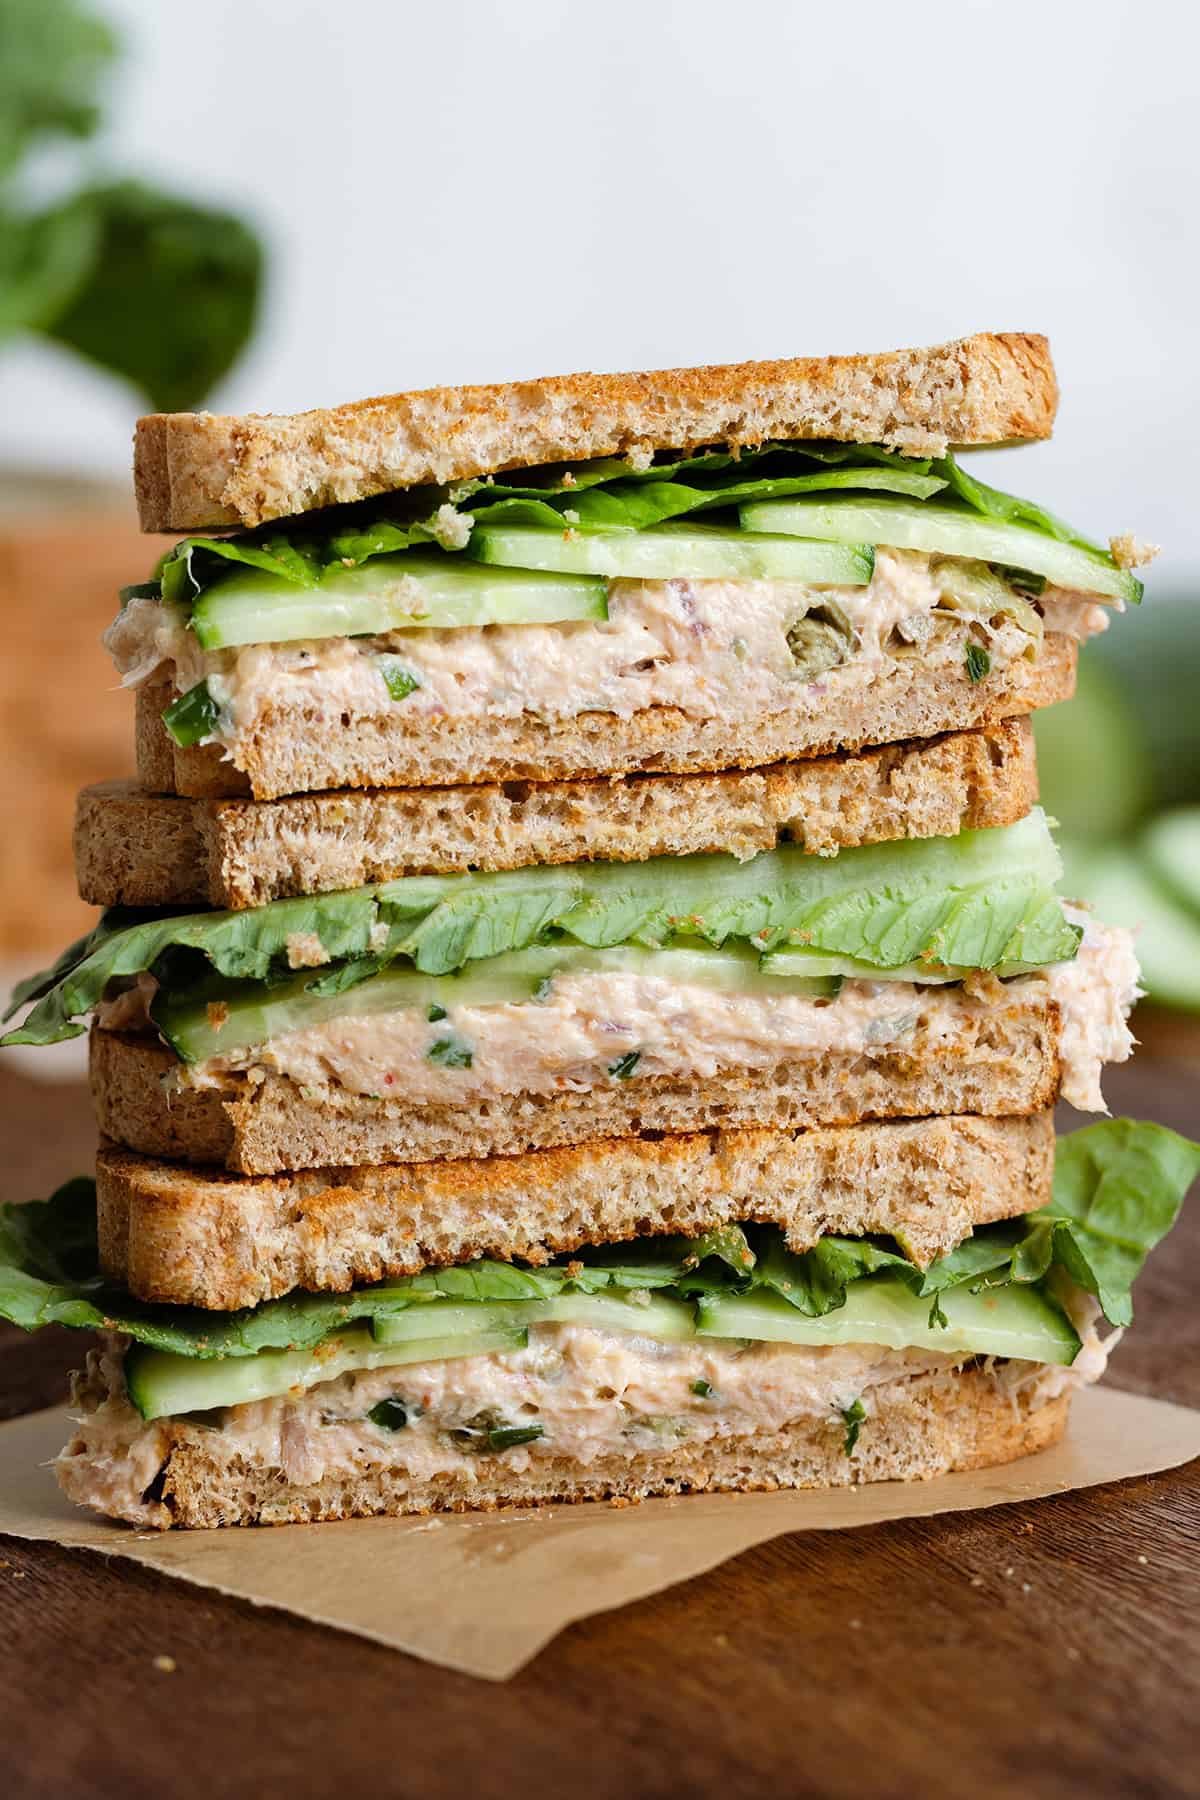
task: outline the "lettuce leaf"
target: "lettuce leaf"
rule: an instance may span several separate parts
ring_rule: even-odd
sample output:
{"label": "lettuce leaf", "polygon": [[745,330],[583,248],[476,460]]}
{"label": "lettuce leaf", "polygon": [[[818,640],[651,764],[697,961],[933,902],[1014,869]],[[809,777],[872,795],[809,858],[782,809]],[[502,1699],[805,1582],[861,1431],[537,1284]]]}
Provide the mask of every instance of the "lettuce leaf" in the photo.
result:
{"label": "lettuce leaf", "polygon": [[567,1292],[668,1290],[684,1299],[769,1288],[807,1316],[819,1317],[843,1305],[849,1285],[880,1273],[900,1276],[918,1296],[931,1296],[935,1319],[938,1295],[953,1287],[988,1288],[1013,1283],[1042,1283],[1056,1268],[1097,1298],[1113,1325],[1132,1319],[1131,1286],[1147,1255],[1169,1230],[1200,1164],[1200,1146],[1153,1122],[1105,1120],[1060,1140],[1052,1203],[1042,1212],[985,1227],[923,1271],[885,1239],[826,1236],[804,1254],[789,1252],[777,1228],[728,1226],[696,1238],[666,1237],[588,1248],[538,1268],[484,1258],[456,1268],[431,1270],[343,1295],[297,1293],[230,1314],[139,1302],[106,1282],[98,1272],[94,1182],[84,1177],[67,1184],[47,1201],[0,1207],[0,1316],[30,1331],[49,1324],[123,1331],[141,1343],[196,1358],[247,1356],[268,1349],[309,1349],[332,1331],[442,1299],[477,1303],[548,1299]]}
{"label": "lettuce leaf", "polygon": [[316,936],[328,961],[311,979],[321,993],[346,989],[403,956],[424,974],[448,974],[476,960],[563,939],[599,948],[632,943],[651,947],[695,938],[716,947],[739,939],[764,953],[783,943],[857,958],[881,968],[898,968],[921,959],[964,969],[1041,965],[1075,956],[1080,930],[1066,921],[1051,888],[1061,866],[1043,817],[1036,811],[1012,826],[936,839],[869,845],[819,859],[790,844],[743,863],[721,854],[656,859],[640,864],[586,864],[430,877],[408,877],[378,886],[278,901],[248,911],[195,913],[114,909],[49,970],[20,984],[5,1017],[31,1001],[34,1009],[3,1044],[46,1044],[77,1035],[112,981],[149,972],[175,994],[214,972],[231,980],[289,979],[288,941]]}
{"label": "lettuce leaf", "polygon": [[888,492],[919,500],[941,496],[988,517],[1023,524],[1069,543],[1107,554],[1040,506],[986,485],[967,473],[951,454],[935,461],[910,457],[876,446],[777,442],[739,454],[713,451],[638,468],[616,457],[572,465],[553,465],[386,496],[309,517],[290,526],[277,524],[221,539],[193,537],[182,540],[164,558],[159,569],[162,599],[190,604],[238,564],[260,569],[298,587],[317,587],[327,569],[359,565],[371,558],[447,539],[438,511],[447,507],[478,525],[529,525],[558,530],[568,523],[577,532],[633,531],[692,514],[818,491],[845,489]]}

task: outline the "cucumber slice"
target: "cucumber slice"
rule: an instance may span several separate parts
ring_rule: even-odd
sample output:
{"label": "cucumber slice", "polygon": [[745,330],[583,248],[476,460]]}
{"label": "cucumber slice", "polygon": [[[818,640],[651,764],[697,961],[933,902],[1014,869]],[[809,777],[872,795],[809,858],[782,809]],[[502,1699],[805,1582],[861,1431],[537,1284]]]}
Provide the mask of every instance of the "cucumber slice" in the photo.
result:
{"label": "cucumber slice", "polygon": [[475,1339],[481,1331],[524,1329],[536,1322],[590,1325],[603,1330],[636,1333],[666,1342],[686,1341],[695,1335],[693,1308],[686,1303],[650,1293],[638,1304],[623,1291],[614,1293],[566,1294],[544,1301],[488,1302],[464,1302],[437,1300],[421,1303],[401,1312],[377,1318],[372,1328],[378,1343],[403,1343],[433,1339]]}
{"label": "cucumber slice", "polygon": [[[313,993],[311,987],[321,971],[304,970],[279,985],[211,978],[182,993],[164,993],[155,1006],[155,1023],[183,1061],[195,1062],[334,1019],[417,1009],[424,1015],[437,1008],[538,1002],[547,998],[546,985],[562,974],[623,973],[734,992],[831,996],[836,990],[835,971],[776,976],[762,971],[758,955],[748,949],[656,951],[629,945],[606,949],[565,944],[508,953],[469,964],[457,975],[429,976],[402,962],[341,992]],[[531,1014],[530,1031],[539,1030],[537,1014]]]}
{"label": "cucumber slice", "polygon": [[806,541],[790,535],[768,536],[732,528],[689,524],[665,524],[636,531],[578,534],[531,527],[477,526],[466,553],[481,562],[515,568],[638,579],[779,579],[819,585],[862,585],[870,581],[874,562],[874,550],[864,545]]}
{"label": "cucumber slice", "polygon": [[220,580],[200,596],[190,614],[191,627],[204,649],[344,636],[372,635],[407,629],[603,620],[608,616],[606,582],[583,574],[552,575],[506,569],[486,569],[458,555],[438,552],[406,552],[372,559],[356,568],[332,568],[315,588],[304,588],[279,580],[266,572],[247,568]]}
{"label": "cucumber slice", "polygon": [[1200,807],[1184,807],[1167,812],[1150,824],[1142,839],[1147,866],[1163,885],[1174,900],[1200,919]]}
{"label": "cucumber slice", "polygon": [[306,1389],[347,1372],[522,1349],[528,1338],[525,1328],[481,1331],[472,1337],[410,1339],[400,1343],[382,1344],[363,1326],[324,1340],[314,1351],[261,1351],[254,1356],[199,1358],[133,1345],[125,1355],[125,1376],[130,1399],[141,1415],[148,1420],[271,1398],[294,1389]]}
{"label": "cucumber slice", "polygon": [[1041,575],[1055,585],[1138,604],[1144,588],[1131,572],[1117,568],[1106,556],[1049,537],[1031,528],[985,518],[970,510],[936,502],[913,502],[870,497],[852,497],[838,500],[808,499],[757,502],[740,508],[739,517],[746,530],[770,533],[792,533],[804,538],[826,538],[845,544],[872,544],[947,554],[1002,564]]}
{"label": "cucumber slice", "polygon": [[917,1297],[897,1276],[877,1275],[854,1282],[847,1290],[844,1305],[818,1318],[807,1317],[780,1295],[768,1293],[745,1296],[704,1296],[698,1304],[697,1335],[819,1346],[864,1344],[992,1355],[1069,1365],[1079,1350],[1079,1339],[1065,1314],[1038,1289],[1017,1284],[973,1294],[966,1286],[942,1293],[939,1305],[948,1325],[930,1324],[932,1299]]}

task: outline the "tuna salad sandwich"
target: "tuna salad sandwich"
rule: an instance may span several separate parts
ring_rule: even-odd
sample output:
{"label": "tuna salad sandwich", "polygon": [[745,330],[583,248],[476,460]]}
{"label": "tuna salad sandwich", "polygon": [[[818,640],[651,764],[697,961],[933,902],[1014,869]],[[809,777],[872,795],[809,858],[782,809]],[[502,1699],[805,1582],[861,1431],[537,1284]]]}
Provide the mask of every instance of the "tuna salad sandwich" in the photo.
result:
{"label": "tuna salad sandwich", "polygon": [[135,474],[145,529],[186,532],[147,582],[130,589],[106,641],[124,680],[138,689],[140,781],[148,791],[205,797],[251,793],[257,800],[327,790],[732,770],[993,724],[1070,695],[1077,645],[1142,592],[1132,568],[1145,551],[1129,537],[1102,548],[1040,506],[989,487],[950,448],[1048,436],[1058,394],[1044,338],[982,335],[933,350],[428,391],[289,417],[154,416],[139,426]]}
{"label": "tuna salad sandwich", "polygon": [[81,794],[74,847],[81,895],[104,910],[93,930],[14,994],[8,1044],[49,1045],[86,1031],[100,1144],[95,1174],[0,1224],[0,1313],[29,1329],[55,1321],[103,1333],[76,1385],[77,1429],[58,1466],[68,1493],[114,1518],[155,1526],[277,1522],[527,1501],[917,1477],[1007,1460],[1057,1440],[1075,1387],[1100,1375],[1145,1255],[1170,1227],[1200,1152],[1160,1126],[1103,1120],[1054,1145],[1054,1103],[1103,1113],[1102,1070],[1130,1055],[1138,974],[1132,938],[1072,902],[1037,790],[1029,711],[1070,694],[1077,644],[1141,596],[1134,538],[1099,546],[1043,508],[983,483],[960,449],[1049,435],[1057,393],[1044,339],[983,335],[933,350],[408,394],[291,418],[154,417],[139,425],[135,474],[144,528],[188,533],[123,600],[107,644],[137,698],[139,778]]}
{"label": "tuna salad sandwich", "polygon": [[[0,1313],[30,1330],[56,1322],[102,1333],[73,1389],[77,1429],[55,1465],[65,1491],[80,1502],[142,1527],[280,1523],[367,1514],[713,1489],[818,1485],[921,1477],[1002,1462],[1047,1446],[1062,1436],[1073,1391],[1097,1379],[1131,1312],[1130,1286],[1150,1248],[1167,1232],[1200,1161],[1200,1149],[1159,1126],[1107,1120],[1063,1139],[1049,1202],[1024,1214],[1021,1184],[1007,1190],[1005,1217],[980,1225],[954,1248],[927,1260],[899,1235],[849,1235],[812,1226],[810,1247],[794,1250],[778,1227],[728,1225],[690,1235],[642,1236],[539,1263],[481,1258],[339,1293],[303,1291],[227,1314],[139,1301],[97,1269],[94,1191],[80,1179],[46,1202],[6,1207],[0,1217]],[[925,1206],[918,1178],[907,1197],[914,1216]]]}

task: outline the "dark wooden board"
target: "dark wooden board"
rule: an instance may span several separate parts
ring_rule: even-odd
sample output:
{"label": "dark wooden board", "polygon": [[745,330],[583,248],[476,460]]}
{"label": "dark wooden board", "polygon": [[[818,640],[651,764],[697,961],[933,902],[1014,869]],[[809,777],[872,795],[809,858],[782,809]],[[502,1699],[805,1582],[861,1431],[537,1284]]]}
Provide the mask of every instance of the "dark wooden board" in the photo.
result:
{"label": "dark wooden board", "polygon": [[[365,1794],[516,1800],[521,1796],[921,1796],[1196,1795],[1200,1790],[1196,1721],[1200,1697],[1200,1464],[1155,1478],[988,1512],[788,1538],[749,1553],[696,1582],[570,1628],[511,1683],[495,1686],[445,1672],[352,1638],[84,1554],[0,1540],[1,1751],[5,1795],[30,1797]],[[1113,1362],[1115,1384],[1200,1406],[1200,1202],[1138,1286],[1138,1323]],[[90,1134],[81,1090],[31,1090],[0,1077],[0,1128],[36,1192],[75,1167]],[[0,1336],[0,1408],[10,1414],[54,1400],[76,1351],[66,1333]],[[1200,1132],[1198,1079],[1185,1066],[1145,1061],[1108,1077],[1113,1108]]]}

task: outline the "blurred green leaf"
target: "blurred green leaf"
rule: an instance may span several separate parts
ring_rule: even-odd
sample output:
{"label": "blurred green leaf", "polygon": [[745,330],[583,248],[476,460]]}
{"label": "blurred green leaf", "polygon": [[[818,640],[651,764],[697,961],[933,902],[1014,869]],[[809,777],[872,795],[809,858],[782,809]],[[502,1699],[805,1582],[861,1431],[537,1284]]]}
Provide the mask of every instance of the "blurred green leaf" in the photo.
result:
{"label": "blurred green leaf", "polygon": [[41,213],[23,216],[0,209],[0,341],[15,331],[46,328],[61,313],[81,286],[94,262],[99,241],[99,223],[94,209],[76,200]]}
{"label": "blurred green leaf", "polygon": [[185,410],[198,404],[230,367],[248,340],[255,322],[262,280],[262,250],[254,233],[235,215],[201,206],[132,180],[86,190],[76,203],[93,211],[98,235],[97,257],[87,278],[61,315],[44,327],[47,335],[133,382],[160,411]]}
{"label": "blurred green leaf", "polygon": [[117,50],[117,38],[103,18],[72,0],[0,0],[0,179],[6,178],[37,139],[58,134],[84,138],[94,131],[99,121],[97,90]]}
{"label": "blurred green leaf", "polygon": [[1144,733],[1117,680],[1091,659],[1090,646],[1081,657],[1076,694],[1071,701],[1041,710],[1034,717],[1041,801],[1049,816],[1058,820],[1064,833],[1083,839],[1113,838],[1132,828],[1145,813],[1153,798],[1153,768]]}

